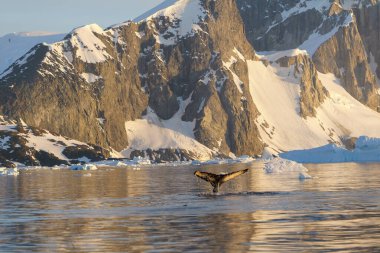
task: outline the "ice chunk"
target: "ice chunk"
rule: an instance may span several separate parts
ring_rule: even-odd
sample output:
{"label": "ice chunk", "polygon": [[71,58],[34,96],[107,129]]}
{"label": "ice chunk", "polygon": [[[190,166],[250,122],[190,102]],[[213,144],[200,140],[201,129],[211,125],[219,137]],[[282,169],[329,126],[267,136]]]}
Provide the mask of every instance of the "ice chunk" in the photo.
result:
{"label": "ice chunk", "polygon": [[357,139],[354,150],[348,150],[343,146],[338,146],[335,144],[329,144],[321,147],[310,149],[299,150],[291,151],[281,154],[281,157],[299,162],[310,163],[328,163],[351,162],[380,162],[380,155],[379,157],[380,150],[380,138],[373,138],[362,136]]}
{"label": "ice chunk", "polygon": [[266,174],[290,174],[294,175],[294,174],[298,175],[298,179],[302,181],[308,179],[312,179],[312,176],[307,173],[308,169],[301,164],[288,160],[280,158],[276,158],[269,160],[265,165],[264,170]]}
{"label": "ice chunk", "polygon": [[151,163],[151,161],[147,158],[139,157],[135,157],[133,160],[133,161],[135,164],[144,165],[150,165]]}
{"label": "ice chunk", "polygon": [[355,145],[356,149],[366,150],[375,149],[380,149],[380,138],[373,138],[365,136],[362,136],[358,138]]}
{"label": "ice chunk", "polygon": [[299,180],[303,181],[304,180],[308,179],[312,179],[312,175],[311,177],[307,172],[303,172],[299,173]]}
{"label": "ice chunk", "polygon": [[95,170],[99,169],[95,166],[97,165],[91,164],[78,164],[74,165],[71,165],[70,168],[72,170],[77,170],[75,171],[82,170]]}
{"label": "ice chunk", "polygon": [[267,147],[265,147],[262,154],[261,158],[265,160],[270,160],[274,158],[276,156],[274,156],[275,154],[273,150]]}
{"label": "ice chunk", "polygon": [[0,176],[4,175],[7,176],[17,176],[19,175],[19,171],[18,168],[12,168],[0,167]]}
{"label": "ice chunk", "polygon": [[265,173],[269,174],[293,172],[298,172],[302,173],[307,171],[309,170],[302,165],[303,164],[296,163],[296,162],[280,158],[274,158],[266,163],[264,169]]}

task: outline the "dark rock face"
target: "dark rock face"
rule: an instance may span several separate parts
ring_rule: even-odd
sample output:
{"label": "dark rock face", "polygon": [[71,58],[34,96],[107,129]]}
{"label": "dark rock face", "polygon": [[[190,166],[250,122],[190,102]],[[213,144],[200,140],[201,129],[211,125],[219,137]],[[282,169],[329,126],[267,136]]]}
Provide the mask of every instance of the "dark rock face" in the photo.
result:
{"label": "dark rock face", "polygon": [[303,43],[321,23],[323,19],[321,13],[313,9],[302,13],[298,15],[293,16],[287,19],[283,22],[269,30],[263,37],[255,38],[251,38],[250,40],[255,47],[256,50],[260,51],[283,50],[295,48]]}
{"label": "dark rock face", "polygon": [[83,158],[89,159],[91,161],[99,161],[107,159],[110,155],[109,151],[105,150],[102,148],[98,146],[94,146],[92,147],[84,145],[78,145],[74,146],[67,147],[63,150],[62,154],[64,155],[71,160],[77,160]]}
{"label": "dark rock face", "polygon": [[[204,117],[201,121],[197,120],[196,134],[199,140],[203,139],[207,140],[208,147],[216,147],[223,151],[223,153],[228,154],[228,149],[238,155],[247,154],[251,155],[260,154],[263,148],[263,145],[260,139],[258,130],[254,122],[258,114],[256,107],[249,92],[249,83],[247,66],[245,60],[239,57],[239,52],[246,57],[246,60],[255,59],[255,55],[254,51],[245,38],[244,30],[241,18],[234,1],[216,1],[218,2],[208,1],[210,12],[214,14],[208,24],[209,32],[215,46],[214,52],[219,53],[215,60],[211,65],[215,73],[215,80],[213,80],[216,84],[209,92],[213,94],[207,102],[204,111]],[[231,61],[231,56],[235,59],[228,72],[224,67],[226,62]],[[234,83],[233,73],[237,75],[242,82],[239,84]],[[225,39],[225,35],[229,33],[233,31],[229,39]],[[218,70],[224,72],[218,77]]]}
{"label": "dark rock face", "polygon": [[62,165],[66,165],[70,164],[66,161],[64,160],[61,160],[52,154],[45,151],[38,151],[37,153],[36,151],[35,157],[38,162],[39,165],[44,166],[49,166]]}
{"label": "dark rock face", "polygon": [[[378,67],[380,66],[380,47],[379,43],[380,33],[380,4],[372,6],[368,6],[361,8],[355,8],[354,11],[356,18],[358,29],[366,49],[369,62],[372,60],[374,60]],[[375,73],[380,79],[380,67],[375,68]],[[371,59],[372,55],[373,59]]]}
{"label": "dark rock face", "polygon": [[350,137],[350,138],[343,139],[342,141],[344,145],[347,150],[354,150],[356,147],[356,142],[358,138],[354,137]]}
{"label": "dark rock face", "polygon": [[380,101],[377,92],[377,86],[375,77],[368,63],[366,51],[355,23],[351,23],[348,27],[341,28],[334,36],[321,46],[313,56],[313,60],[318,70],[323,73],[333,73],[341,79],[343,87],[355,98],[375,110],[379,110]]}
{"label": "dark rock face", "polygon": [[[272,1],[260,0],[256,1],[244,0],[237,0],[236,2],[244,23],[245,32],[248,39],[255,48],[256,50],[261,51],[265,48],[269,48],[269,46],[273,46],[272,41],[267,45],[259,41],[263,41],[267,40],[269,42],[269,37],[280,39],[281,35],[280,34],[276,35],[273,33],[268,37],[267,32],[271,30],[273,23],[277,24],[283,22],[282,12],[293,8],[299,4],[301,0],[293,0]],[[263,38],[267,36],[266,40]],[[283,32],[281,36],[284,36]],[[259,43],[261,47],[258,45]]]}

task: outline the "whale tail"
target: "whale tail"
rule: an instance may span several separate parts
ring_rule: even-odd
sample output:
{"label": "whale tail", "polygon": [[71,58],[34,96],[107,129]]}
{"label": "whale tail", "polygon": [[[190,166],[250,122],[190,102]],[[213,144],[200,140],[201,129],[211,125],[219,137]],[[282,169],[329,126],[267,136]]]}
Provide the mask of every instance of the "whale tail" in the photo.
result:
{"label": "whale tail", "polygon": [[242,170],[226,174],[221,174],[219,175],[211,173],[206,172],[196,171],[195,170],[194,175],[210,183],[213,187],[213,192],[216,193],[219,191],[219,187],[224,183],[235,178],[236,177],[245,173],[248,172],[248,169],[243,169],[245,170]]}

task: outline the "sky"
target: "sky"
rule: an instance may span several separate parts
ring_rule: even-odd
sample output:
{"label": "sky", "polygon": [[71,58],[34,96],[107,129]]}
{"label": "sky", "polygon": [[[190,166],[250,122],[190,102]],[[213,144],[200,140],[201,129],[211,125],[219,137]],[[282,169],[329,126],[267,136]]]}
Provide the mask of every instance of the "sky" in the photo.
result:
{"label": "sky", "polygon": [[92,23],[96,23],[104,28],[114,24],[123,22],[134,18],[154,7],[164,0],[0,0],[0,36],[14,32],[41,31],[63,33],[69,33],[73,28]]}

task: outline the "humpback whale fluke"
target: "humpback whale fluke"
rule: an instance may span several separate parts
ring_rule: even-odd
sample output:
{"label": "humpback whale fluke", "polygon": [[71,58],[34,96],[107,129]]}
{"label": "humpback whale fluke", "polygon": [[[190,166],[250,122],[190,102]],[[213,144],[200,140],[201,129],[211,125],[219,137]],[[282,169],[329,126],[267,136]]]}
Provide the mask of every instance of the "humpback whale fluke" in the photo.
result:
{"label": "humpback whale fluke", "polygon": [[219,187],[224,183],[235,178],[236,177],[245,173],[248,172],[248,169],[243,169],[245,170],[242,170],[226,174],[221,174],[219,175],[211,173],[206,172],[196,171],[195,170],[194,175],[210,183],[214,188],[213,187],[213,192],[216,193],[219,191]]}

